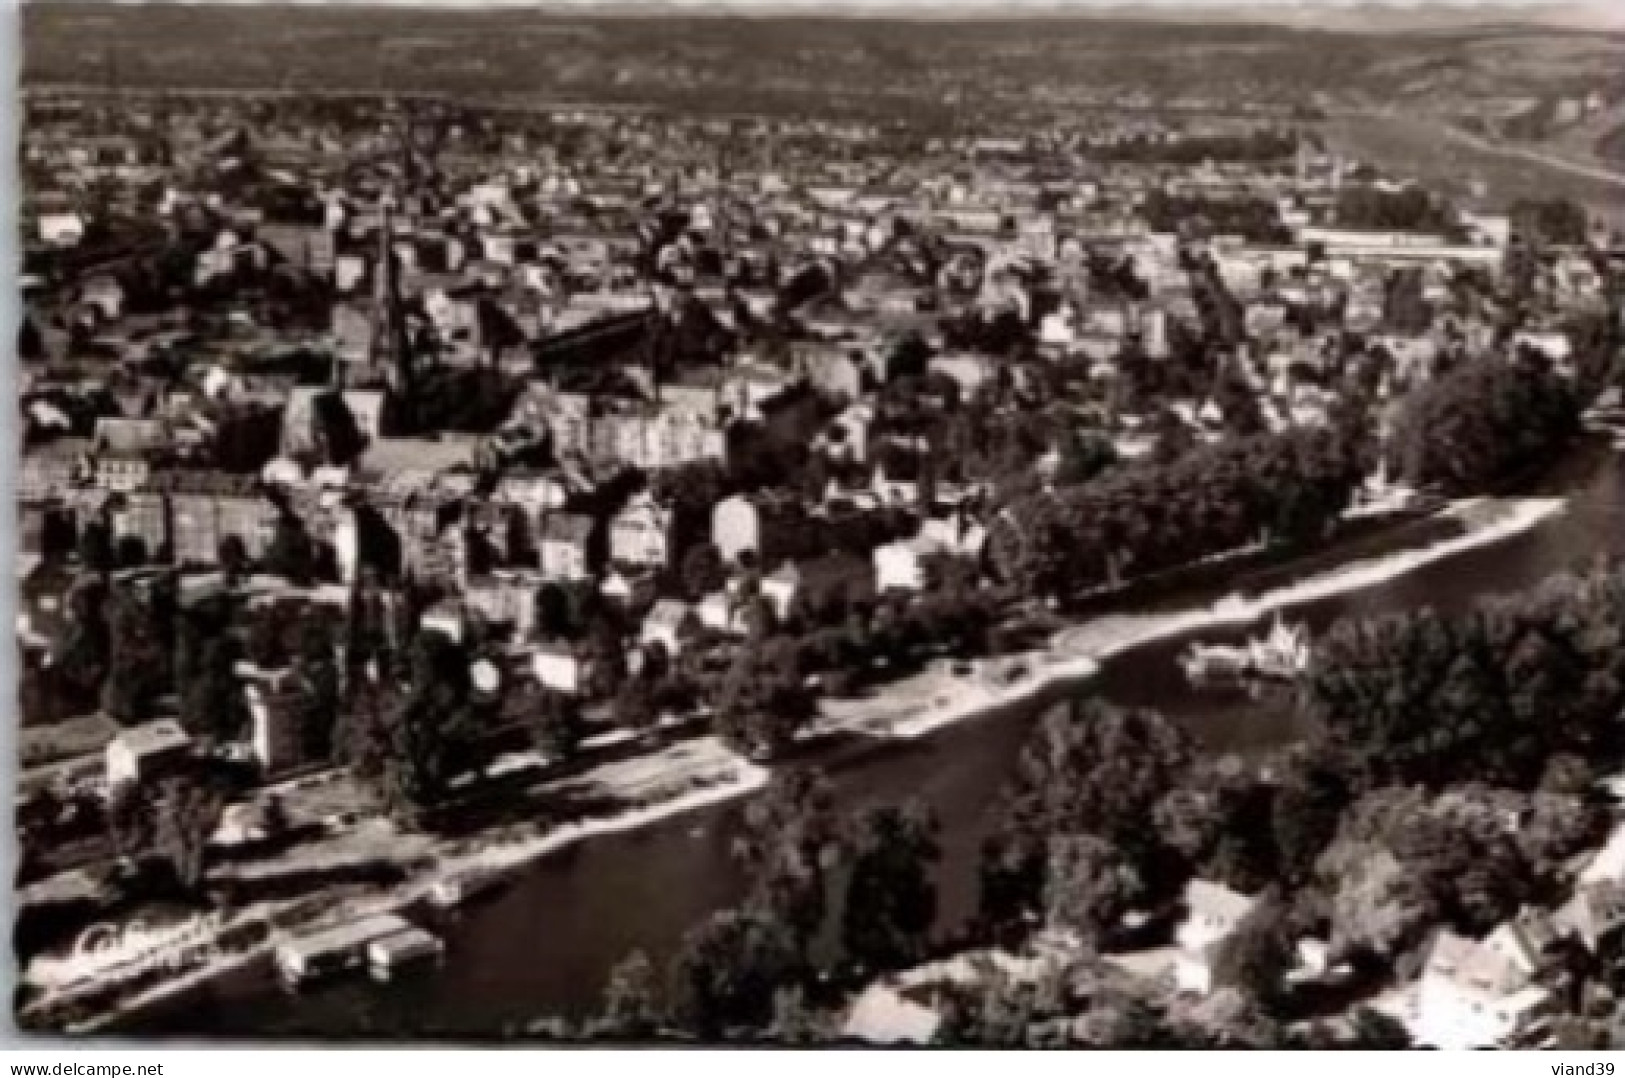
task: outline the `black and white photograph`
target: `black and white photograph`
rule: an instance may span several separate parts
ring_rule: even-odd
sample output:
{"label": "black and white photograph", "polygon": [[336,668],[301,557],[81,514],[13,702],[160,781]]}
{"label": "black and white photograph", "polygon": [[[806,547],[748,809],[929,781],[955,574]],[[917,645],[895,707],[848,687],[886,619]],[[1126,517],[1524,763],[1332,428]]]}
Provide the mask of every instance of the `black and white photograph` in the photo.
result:
{"label": "black and white photograph", "polygon": [[1611,1076],[1625,1021],[1625,6],[1589,4],[872,3],[37,3],[15,12],[12,337],[13,1027],[25,1047],[190,1045],[1103,1050],[1549,1050]]}

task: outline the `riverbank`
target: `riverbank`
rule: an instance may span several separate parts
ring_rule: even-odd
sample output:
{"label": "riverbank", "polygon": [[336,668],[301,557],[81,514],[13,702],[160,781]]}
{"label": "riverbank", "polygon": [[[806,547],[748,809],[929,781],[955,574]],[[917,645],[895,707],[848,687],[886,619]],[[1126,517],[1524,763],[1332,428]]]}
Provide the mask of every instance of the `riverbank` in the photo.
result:
{"label": "riverbank", "polygon": [[1278,611],[1381,584],[1435,562],[1524,533],[1564,510],[1563,498],[1478,498],[1451,503],[1434,515],[1463,529],[1460,533],[1418,549],[1360,560],[1251,597],[1235,592],[1204,608],[1165,613],[1105,615],[1056,632],[1045,648],[978,662],[968,673],[955,673],[948,662],[887,688],[870,701],[826,701],[826,715],[819,728],[907,739],[922,737],[941,728],[1092,676],[1104,661],[1129,650],[1201,630],[1244,626]]}
{"label": "riverbank", "polygon": [[[308,906],[312,895],[295,902],[254,904],[219,922],[212,943],[189,942],[183,951],[158,949],[104,970],[92,981],[81,978],[54,990],[41,984],[42,995],[17,1011],[19,1026],[41,1029],[45,1016],[73,1009],[85,998],[117,996],[110,1004],[65,1026],[70,1033],[91,1033],[106,1029],[124,1018],[250,965],[267,960],[280,935],[317,931],[344,922],[384,913],[400,913],[422,902],[435,880],[444,874],[474,870],[511,873],[534,861],[593,837],[641,828],[675,816],[748,795],[766,784],[768,771],[733,754],[716,738],[702,737],[663,747],[660,751],[606,764],[582,775],[551,784],[563,796],[612,798],[622,806],[616,811],[534,829],[514,828],[462,848],[468,840],[416,841],[377,820],[388,832],[369,845],[393,850],[394,856],[417,870],[383,894],[334,895],[316,917],[291,917],[297,906]],[[222,938],[259,926],[267,937],[250,947],[229,950],[219,944]],[[145,984],[156,972],[163,977],[157,983]],[[20,980],[30,984],[28,969]]]}
{"label": "riverbank", "polygon": [[[861,700],[826,700],[818,732],[852,734],[876,741],[915,739],[1091,677],[1105,659],[1146,644],[1206,628],[1243,625],[1278,610],[1379,584],[1431,563],[1510,538],[1563,511],[1564,498],[1477,499],[1453,504],[1434,515],[1452,526],[1453,533],[1417,549],[1355,561],[1252,596],[1236,592],[1204,607],[1142,615],[1106,615],[1055,632],[1044,648],[957,666],[945,662]],[[569,778],[551,780],[536,789],[543,795],[615,805],[613,809],[553,825],[485,832],[471,838],[439,841],[393,833],[372,844],[396,852],[415,866],[411,877],[383,895],[341,898],[325,907],[321,916],[290,926],[302,931],[373,912],[398,911],[418,902],[439,872],[478,867],[517,873],[524,865],[590,837],[640,828],[685,812],[746,796],[767,782],[768,771],[733,754],[713,738],[698,738],[604,764]],[[264,956],[223,958],[123,996],[104,1012],[69,1027],[83,1032],[98,1029]]]}

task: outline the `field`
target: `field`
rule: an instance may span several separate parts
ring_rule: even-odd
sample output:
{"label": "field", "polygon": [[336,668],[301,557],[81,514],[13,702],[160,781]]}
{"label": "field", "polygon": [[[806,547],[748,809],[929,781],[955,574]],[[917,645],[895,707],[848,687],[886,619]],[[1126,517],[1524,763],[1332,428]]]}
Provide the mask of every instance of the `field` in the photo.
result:
{"label": "field", "polygon": [[1368,113],[1335,117],[1321,127],[1328,144],[1339,151],[1456,195],[1472,197],[1480,187],[1488,207],[1504,209],[1519,199],[1570,198],[1619,226],[1625,226],[1625,179],[1612,181],[1532,160],[1511,150],[1503,152],[1475,145],[1453,135],[1446,121],[1421,115]]}

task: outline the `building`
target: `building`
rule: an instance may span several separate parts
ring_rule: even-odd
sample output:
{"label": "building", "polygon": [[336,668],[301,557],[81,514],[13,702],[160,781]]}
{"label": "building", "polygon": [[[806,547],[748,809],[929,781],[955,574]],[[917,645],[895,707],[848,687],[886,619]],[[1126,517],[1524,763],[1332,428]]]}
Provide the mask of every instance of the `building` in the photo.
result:
{"label": "building", "polygon": [[875,548],[872,553],[877,591],[882,594],[889,591],[918,592],[924,588],[926,580],[924,562],[927,544],[922,543],[919,536],[910,539],[894,541]]}
{"label": "building", "polygon": [[191,749],[191,739],[175,719],[161,719],[125,729],[113,738],[104,751],[106,779],[109,790],[130,783],[147,783],[171,773],[188,759]]}
{"label": "building", "polygon": [[539,684],[552,691],[577,696],[585,690],[587,675],[586,663],[577,649],[569,643],[549,642],[537,646],[532,654],[532,670]]}
{"label": "building", "polygon": [[22,457],[17,474],[17,495],[20,500],[34,500],[57,496],[78,483],[87,473],[92,447],[92,440],[83,438],[59,438],[50,442],[30,448]]}
{"label": "building", "polygon": [[655,568],[664,568],[669,561],[673,515],[672,510],[657,503],[647,492],[633,498],[609,523],[609,551],[612,561],[632,566]]}
{"label": "building", "polygon": [[136,491],[111,500],[109,517],[113,542],[122,562],[127,552],[135,560],[161,559],[171,551],[169,503],[163,494],[150,491]]}
{"label": "building", "polygon": [[655,604],[644,619],[639,639],[645,645],[660,644],[669,656],[676,656],[681,652],[685,636],[691,626],[697,622],[697,616],[690,605],[671,599],[662,599]]}
{"label": "building", "polygon": [[249,559],[256,559],[263,555],[273,536],[278,514],[276,506],[249,482],[240,477],[205,473],[178,472],[160,476],[159,481],[167,491],[171,510],[171,533],[174,560],[180,564],[215,565],[225,540],[237,539]]}
{"label": "building", "polygon": [[802,575],[795,564],[787,562],[771,572],[763,576],[760,583],[760,593],[772,607],[774,617],[781,623],[788,619],[802,588]]}
{"label": "building", "polygon": [[843,1036],[866,1043],[881,1045],[931,1045],[943,1020],[942,1014],[928,1005],[913,1000],[899,988],[883,982],[877,982],[864,990],[851,1005],[842,1029]]}
{"label": "building", "polygon": [[550,580],[584,580],[591,578],[593,566],[591,547],[595,529],[593,518],[580,514],[559,512],[550,514],[543,519],[537,543],[538,560],[543,576]]}
{"label": "building", "polygon": [[1218,949],[1232,935],[1254,906],[1255,900],[1221,885],[1194,878],[1186,886],[1183,900],[1187,913],[1174,934],[1179,951],[1175,965],[1175,981],[1181,991],[1206,996],[1213,990],[1213,966]]}
{"label": "building", "polygon": [[1552,1009],[1552,994],[1534,978],[1542,959],[1538,943],[1513,923],[1502,925],[1483,941],[1469,940],[1445,929],[1435,937],[1413,996],[1407,1023],[1414,1040],[1420,1045],[1449,1050],[1495,1047],[1508,1044],[1537,1032],[1542,1018]]}
{"label": "building", "polygon": [[1580,884],[1569,901],[1559,908],[1553,917],[1558,927],[1572,936],[1594,954],[1603,953],[1606,949],[1616,946],[1625,930],[1625,887],[1617,882],[1604,880]]}
{"label": "building", "polygon": [[773,563],[795,552],[800,507],[787,500],[767,496],[739,494],[720,500],[712,510],[712,541],[725,560],[736,563],[746,553],[753,555],[759,564]]}
{"label": "building", "polygon": [[298,703],[299,695],[293,683],[291,668],[267,670],[245,663],[238,663],[237,672],[244,682],[244,696],[250,718],[250,747],[253,757],[266,776],[273,776],[296,767],[304,761],[303,732],[300,727]]}
{"label": "building", "polygon": [[535,628],[537,592],[542,583],[542,575],[529,569],[496,569],[489,573],[470,577],[463,588],[462,597],[468,610],[478,614],[487,624],[509,626],[517,639],[527,639]]}

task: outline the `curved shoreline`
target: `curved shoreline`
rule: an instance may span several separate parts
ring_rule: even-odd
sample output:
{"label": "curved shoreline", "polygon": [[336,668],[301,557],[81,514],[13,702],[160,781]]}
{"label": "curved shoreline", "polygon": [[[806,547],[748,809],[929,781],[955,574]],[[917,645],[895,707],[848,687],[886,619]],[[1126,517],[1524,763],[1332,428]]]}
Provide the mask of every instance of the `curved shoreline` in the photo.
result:
{"label": "curved shoreline", "polygon": [[1056,632],[1046,650],[1027,653],[1025,660],[1038,665],[1034,674],[1000,693],[994,693],[970,706],[952,703],[928,714],[917,715],[896,724],[891,736],[913,739],[966,718],[976,711],[990,710],[1016,703],[1068,681],[1088,678],[1101,664],[1125,652],[1203,629],[1243,627],[1276,612],[1381,585],[1436,562],[1515,537],[1562,513],[1567,503],[1563,497],[1504,499],[1482,498],[1453,502],[1434,516],[1460,522],[1469,530],[1419,549],[1361,559],[1250,598],[1235,592],[1206,607],[1166,614],[1102,616]]}
{"label": "curved shoreline", "polygon": [[[740,760],[729,777],[650,806],[628,810],[613,816],[589,818],[566,824],[550,831],[437,862],[437,870],[451,872],[482,868],[501,872],[516,871],[542,858],[593,837],[637,829],[708,806],[734,800],[759,790],[768,781],[768,769]],[[223,956],[142,991],[104,1012],[67,1028],[69,1033],[95,1033],[134,1013],[268,958],[275,946],[274,938],[242,952]],[[387,895],[335,904],[334,916],[321,918],[301,930],[311,931],[324,922],[347,920],[384,913],[397,913],[425,899],[432,880],[420,877],[407,881]]]}
{"label": "curved shoreline", "polygon": [[[1434,515],[1459,522],[1468,530],[1422,548],[1358,560],[1250,598],[1235,592],[1204,607],[1171,613],[1104,615],[1055,632],[1044,649],[1004,657],[998,662],[1028,667],[1023,677],[1004,685],[990,684],[985,674],[939,675],[929,684],[930,702],[901,712],[884,710],[904,690],[884,691],[846,717],[829,716],[820,730],[908,740],[922,738],[940,729],[989,714],[1094,675],[1106,660],[1143,646],[1207,628],[1242,626],[1281,610],[1380,585],[1433,563],[1525,533],[1565,510],[1565,497],[1507,499],[1485,498],[1454,502]],[[691,811],[745,797],[768,783],[770,768],[735,757],[702,786],[655,804],[564,824],[554,830],[440,860],[436,869],[450,871],[476,867],[514,872],[561,849],[599,835],[635,830]],[[72,1032],[97,1032],[122,1019],[258,960],[263,952],[228,956],[151,987],[68,1029]],[[431,880],[419,875],[386,896],[336,907],[339,919],[405,908],[423,899]]]}

